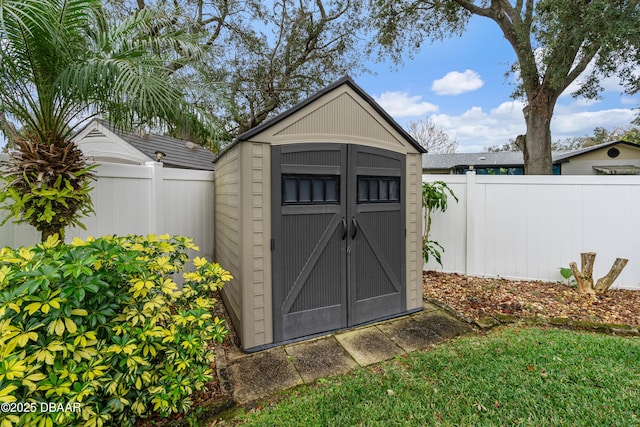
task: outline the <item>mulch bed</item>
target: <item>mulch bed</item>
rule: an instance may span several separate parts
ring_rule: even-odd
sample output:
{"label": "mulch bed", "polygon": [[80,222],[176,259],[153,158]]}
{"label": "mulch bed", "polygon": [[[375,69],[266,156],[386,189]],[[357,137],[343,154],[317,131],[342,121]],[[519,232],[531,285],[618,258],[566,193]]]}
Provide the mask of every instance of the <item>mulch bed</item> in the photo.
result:
{"label": "mulch bed", "polygon": [[553,318],[565,318],[575,321],[640,326],[640,291],[611,289],[603,296],[594,296],[579,294],[576,288],[565,284],[537,281],[518,281],[502,279],[473,277],[452,273],[444,273],[433,271],[426,271],[423,275],[424,282],[423,294],[426,299],[443,303],[459,313],[476,321],[489,317],[499,317],[530,318],[534,317]]}

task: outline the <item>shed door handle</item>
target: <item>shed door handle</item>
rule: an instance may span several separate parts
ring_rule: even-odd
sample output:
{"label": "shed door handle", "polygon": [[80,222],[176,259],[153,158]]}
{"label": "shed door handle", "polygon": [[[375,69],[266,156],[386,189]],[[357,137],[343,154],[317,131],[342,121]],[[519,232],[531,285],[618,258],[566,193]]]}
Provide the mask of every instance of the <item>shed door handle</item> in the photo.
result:
{"label": "shed door handle", "polygon": [[342,225],[342,240],[346,240],[345,239],[347,235],[347,223],[345,218],[343,217],[341,221]]}
{"label": "shed door handle", "polygon": [[351,220],[352,224],[352,231],[351,236],[352,240],[354,239],[357,234],[358,230],[358,225],[356,220],[353,216]]}

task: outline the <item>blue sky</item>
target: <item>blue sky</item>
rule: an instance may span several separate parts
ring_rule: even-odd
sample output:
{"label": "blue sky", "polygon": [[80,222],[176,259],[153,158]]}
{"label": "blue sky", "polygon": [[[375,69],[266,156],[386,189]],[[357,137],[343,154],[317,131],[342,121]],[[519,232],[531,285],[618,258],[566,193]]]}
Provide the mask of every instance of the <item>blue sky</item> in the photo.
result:
{"label": "blue sky", "polygon": [[[377,74],[373,75],[366,74],[355,77],[355,81],[368,93],[395,119],[404,127],[409,121],[426,120],[429,116],[450,135],[458,141],[458,152],[479,152],[488,146],[505,143],[526,131],[522,111],[523,103],[510,98],[515,82],[513,77],[504,77],[516,56],[494,22],[475,16],[470,22],[467,32],[462,36],[431,44],[425,43],[420,52],[397,67],[383,63],[370,64],[369,68]],[[610,129],[627,127],[639,111],[633,109],[640,107],[640,96],[631,97],[622,93],[622,89],[615,78],[602,83],[605,88],[604,99],[596,102],[570,97],[571,90],[562,96],[557,103],[552,124],[552,140],[557,140],[569,137],[591,135],[595,126]]]}

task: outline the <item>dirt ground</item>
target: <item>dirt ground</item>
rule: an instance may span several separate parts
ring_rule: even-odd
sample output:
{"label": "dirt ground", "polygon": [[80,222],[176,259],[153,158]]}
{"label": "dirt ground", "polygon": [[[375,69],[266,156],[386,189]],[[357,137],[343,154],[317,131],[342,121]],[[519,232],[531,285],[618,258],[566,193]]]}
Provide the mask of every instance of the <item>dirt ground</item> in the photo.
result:
{"label": "dirt ground", "polygon": [[640,291],[610,289],[607,294],[595,297],[579,294],[574,287],[561,283],[554,283],[535,281],[518,281],[473,277],[452,273],[444,273],[433,271],[427,271],[422,274],[424,279],[423,292],[424,297],[442,302],[465,316],[478,320],[498,314],[518,317],[564,317],[572,320],[592,322],[640,326]]}

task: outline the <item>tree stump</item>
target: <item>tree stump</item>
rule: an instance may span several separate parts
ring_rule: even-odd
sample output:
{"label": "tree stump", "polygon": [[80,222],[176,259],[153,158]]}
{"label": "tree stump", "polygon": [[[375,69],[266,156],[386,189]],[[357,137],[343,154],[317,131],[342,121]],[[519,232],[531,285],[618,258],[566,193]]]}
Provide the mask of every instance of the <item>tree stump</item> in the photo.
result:
{"label": "tree stump", "polygon": [[608,273],[597,281],[594,287],[593,268],[595,262],[596,252],[581,253],[581,270],[578,270],[576,263],[572,261],[569,265],[575,277],[577,285],[577,289],[579,293],[596,294],[605,294],[612,285],[628,262],[628,259],[617,258]]}

